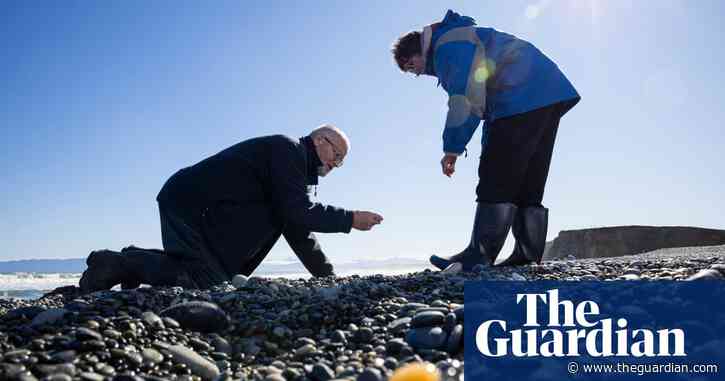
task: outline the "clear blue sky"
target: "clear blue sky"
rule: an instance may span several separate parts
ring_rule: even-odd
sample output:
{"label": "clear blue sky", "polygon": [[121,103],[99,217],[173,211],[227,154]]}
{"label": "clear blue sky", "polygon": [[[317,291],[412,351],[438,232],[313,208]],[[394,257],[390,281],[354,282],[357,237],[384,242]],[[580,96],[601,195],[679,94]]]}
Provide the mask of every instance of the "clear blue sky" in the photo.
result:
{"label": "clear blue sky", "polygon": [[[385,216],[385,222],[371,232],[320,235],[322,246],[333,261],[400,256],[426,258],[431,254],[458,251],[468,242],[473,218],[480,129],[469,145],[469,158],[461,158],[452,180],[440,174],[441,136],[447,97],[432,78],[404,75],[395,67],[388,49],[399,34],[441,19],[448,7],[475,18],[479,25],[491,26],[531,41],[558,63],[584,98],[561,122],[544,203],[550,209],[549,240],[561,230],[629,224],[680,225],[725,228],[723,157],[723,45],[725,3],[718,1],[511,0],[507,1],[471,1],[359,2],[179,1],[4,1],[0,9],[0,179],[0,259],[85,257],[93,248],[119,249],[127,244],[161,247],[156,194],[169,175],[239,141],[259,135],[282,133],[298,137],[322,123],[334,123],[348,133],[353,145],[344,167],[322,180],[317,200],[346,208],[376,210]],[[285,259],[293,254],[282,240],[271,254],[271,259]]]}

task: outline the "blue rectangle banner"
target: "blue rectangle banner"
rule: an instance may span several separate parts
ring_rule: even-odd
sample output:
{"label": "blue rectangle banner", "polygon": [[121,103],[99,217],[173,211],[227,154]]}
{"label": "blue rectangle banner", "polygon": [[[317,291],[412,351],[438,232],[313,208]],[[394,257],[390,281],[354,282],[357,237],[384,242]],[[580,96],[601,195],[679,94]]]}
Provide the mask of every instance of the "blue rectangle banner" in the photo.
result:
{"label": "blue rectangle banner", "polygon": [[465,317],[464,321],[465,377],[469,380],[719,380],[725,379],[725,305],[725,282],[626,281],[596,282],[535,281],[527,282],[473,281],[465,284]]}

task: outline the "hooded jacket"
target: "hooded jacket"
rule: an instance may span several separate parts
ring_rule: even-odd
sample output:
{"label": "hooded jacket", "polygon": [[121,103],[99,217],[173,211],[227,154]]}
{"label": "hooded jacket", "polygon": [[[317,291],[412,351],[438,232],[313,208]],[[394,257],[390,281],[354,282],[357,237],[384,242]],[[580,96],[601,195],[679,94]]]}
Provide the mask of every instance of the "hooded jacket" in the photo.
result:
{"label": "hooded jacket", "polygon": [[443,133],[443,150],[447,153],[461,154],[465,149],[479,123],[484,120],[482,143],[485,147],[487,126],[498,119],[530,111],[560,102],[576,100],[569,103],[572,107],[581,97],[554,62],[529,42],[491,28],[477,27],[474,19],[448,10],[443,20],[424,28],[422,46],[426,64],[425,74],[437,77],[440,84],[449,95],[449,108]]}

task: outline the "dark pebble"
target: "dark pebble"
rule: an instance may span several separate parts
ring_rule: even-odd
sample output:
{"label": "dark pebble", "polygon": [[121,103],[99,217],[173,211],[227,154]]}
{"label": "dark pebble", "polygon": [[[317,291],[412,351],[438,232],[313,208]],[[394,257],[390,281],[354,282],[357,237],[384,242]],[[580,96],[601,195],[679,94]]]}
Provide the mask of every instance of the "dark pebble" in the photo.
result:
{"label": "dark pebble", "polygon": [[457,354],[460,350],[462,346],[463,342],[463,326],[459,324],[454,327],[449,336],[446,343],[446,351],[453,355]]}
{"label": "dark pebble", "polygon": [[407,335],[406,340],[413,348],[420,349],[438,349],[442,348],[446,341],[446,333],[439,327],[424,327],[420,328],[415,328],[410,330]]}
{"label": "dark pebble", "polygon": [[380,371],[380,370],[373,368],[367,368],[357,377],[357,381],[382,381],[382,375]]}
{"label": "dark pebble", "polygon": [[214,303],[198,301],[191,301],[172,306],[162,311],[160,315],[164,317],[170,317],[179,323],[182,327],[193,330],[203,332],[219,332],[225,330],[229,324],[229,319],[225,312]]}
{"label": "dark pebble", "polygon": [[424,327],[429,327],[433,326],[442,325],[445,320],[445,316],[442,312],[438,311],[427,311],[423,312],[419,312],[415,314],[411,322],[411,327],[415,328]]}
{"label": "dark pebble", "polygon": [[309,378],[314,381],[327,381],[336,377],[333,371],[327,364],[319,363],[314,365],[310,373],[309,374]]}

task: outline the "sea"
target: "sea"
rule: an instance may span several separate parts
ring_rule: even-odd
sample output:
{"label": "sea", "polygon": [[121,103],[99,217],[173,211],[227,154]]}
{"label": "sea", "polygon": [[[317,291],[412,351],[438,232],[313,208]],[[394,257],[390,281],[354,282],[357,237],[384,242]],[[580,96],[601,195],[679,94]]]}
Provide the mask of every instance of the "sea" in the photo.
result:
{"label": "sea", "polygon": [[[9,299],[13,298],[30,300],[38,298],[58,287],[72,285],[77,286],[82,273],[9,272],[0,274],[0,299]],[[337,276],[346,276],[357,275],[362,276],[379,275],[399,275],[423,271],[431,268],[427,261],[406,259],[401,261],[391,260],[378,260],[362,262],[356,262],[335,264],[335,272]],[[312,277],[299,262],[270,261],[262,264],[251,276],[270,278],[307,279]]]}

